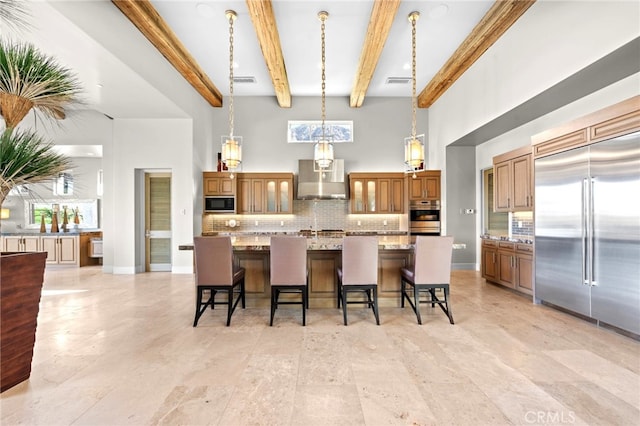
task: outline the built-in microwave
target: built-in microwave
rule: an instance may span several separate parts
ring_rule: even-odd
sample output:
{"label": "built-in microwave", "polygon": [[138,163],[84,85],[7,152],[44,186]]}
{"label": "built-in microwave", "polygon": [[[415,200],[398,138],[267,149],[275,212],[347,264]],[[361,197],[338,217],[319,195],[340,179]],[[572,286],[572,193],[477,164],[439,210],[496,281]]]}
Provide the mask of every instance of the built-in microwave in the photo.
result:
{"label": "built-in microwave", "polygon": [[231,196],[204,196],[204,213],[236,213],[236,201],[235,197]]}

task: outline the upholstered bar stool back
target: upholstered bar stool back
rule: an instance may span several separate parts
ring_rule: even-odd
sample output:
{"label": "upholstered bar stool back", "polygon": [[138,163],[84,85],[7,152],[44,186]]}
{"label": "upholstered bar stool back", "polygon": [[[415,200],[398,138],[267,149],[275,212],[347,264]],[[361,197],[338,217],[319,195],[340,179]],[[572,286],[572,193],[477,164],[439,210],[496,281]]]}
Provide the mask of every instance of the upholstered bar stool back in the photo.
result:
{"label": "upholstered bar stool back", "polygon": [[[338,283],[337,306],[342,304],[343,310],[344,324],[347,325],[347,304],[365,304],[373,310],[376,322],[379,326],[379,319],[377,299],[378,265],[378,236],[347,236],[343,238],[342,255],[342,266],[337,269]],[[359,292],[364,293],[367,299],[363,300],[348,301],[346,295],[350,292]]]}
{"label": "upholstered bar stool back", "polygon": [[[270,271],[271,293],[271,308],[270,325],[273,325],[274,314],[279,304],[302,304],[302,324],[306,326],[306,308],[308,308],[307,263],[307,239],[304,237],[292,236],[275,236],[270,238]],[[279,297],[281,293],[295,293],[300,293],[301,297],[300,302],[289,300],[283,301],[279,301]]]}
{"label": "upholstered bar stool back", "polygon": [[[451,324],[454,324],[450,303],[450,281],[453,243],[453,237],[447,236],[416,236],[414,259],[414,265],[410,267],[401,269],[401,306],[404,307],[405,298],[411,305],[416,315],[418,323],[422,324],[419,307],[419,303],[431,303],[433,308],[437,303],[448,317]],[[406,292],[408,285],[413,288],[413,302]],[[441,300],[436,295],[436,290],[442,290],[445,299]],[[429,297],[425,300],[420,300],[420,292],[427,292]]]}
{"label": "upholstered bar stool back", "polygon": [[[196,312],[193,327],[197,326],[198,320],[209,305],[213,309],[216,304],[227,304],[227,319],[226,326],[230,325],[231,317],[238,303],[242,300],[242,308],[245,309],[245,287],[244,283],[245,269],[233,265],[233,249],[230,236],[221,236],[219,237],[194,237],[196,300]],[[228,296],[227,301],[215,301],[215,297],[218,292],[226,292]],[[238,295],[234,303],[234,294]],[[205,300],[207,294],[209,298]]]}

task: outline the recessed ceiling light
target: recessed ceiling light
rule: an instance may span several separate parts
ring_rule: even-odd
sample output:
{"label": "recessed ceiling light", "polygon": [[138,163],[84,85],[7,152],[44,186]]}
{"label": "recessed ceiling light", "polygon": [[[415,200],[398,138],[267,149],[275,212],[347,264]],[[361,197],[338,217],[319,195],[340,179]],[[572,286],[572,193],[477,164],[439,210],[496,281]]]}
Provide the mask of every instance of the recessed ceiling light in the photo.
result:
{"label": "recessed ceiling light", "polygon": [[428,13],[430,18],[434,19],[438,19],[443,17],[448,13],[449,7],[448,5],[444,4],[440,4],[431,9]]}
{"label": "recessed ceiling light", "polygon": [[202,17],[205,18],[212,18],[214,15],[214,11],[212,7],[208,4],[204,3],[197,3],[196,6],[197,13]]}

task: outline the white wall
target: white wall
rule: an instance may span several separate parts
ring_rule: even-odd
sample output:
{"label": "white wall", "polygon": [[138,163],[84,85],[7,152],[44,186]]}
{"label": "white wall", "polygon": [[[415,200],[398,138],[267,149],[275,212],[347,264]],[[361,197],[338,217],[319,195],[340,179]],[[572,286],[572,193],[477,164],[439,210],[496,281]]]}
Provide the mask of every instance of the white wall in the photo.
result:
{"label": "white wall", "polygon": [[443,163],[443,147],[537,95],[640,35],[640,3],[636,1],[537,1],[429,110],[430,139],[438,142],[438,148],[432,154],[437,164],[430,163],[432,167]]}
{"label": "white wall", "polygon": [[[389,171],[400,172],[404,171],[404,138],[410,135],[411,127],[411,98],[366,98],[362,108],[349,108],[349,97],[326,97],[327,120],[354,120],[354,143],[334,143],[334,156],[345,160],[345,168],[346,172],[365,171]],[[235,97],[234,102],[235,117],[234,124],[234,134],[243,137],[243,172],[298,171],[298,159],[313,159],[313,144],[287,144],[287,120],[320,120],[321,106],[320,97],[293,97],[292,108],[279,108],[274,97]],[[214,110],[214,128],[217,132],[212,150],[207,153],[207,158],[213,160],[220,149],[220,136],[228,133],[228,108]],[[417,110],[417,133],[427,133],[427,110]],[[215,170],[215,163],[210,163],[210,170]]]}
{"label": "white wall", "polygon": [[105,245],[112,248],[113,264],[112,273],[132,273],[144,271],[144,259],[140,260],[136,254],[137,240],[143,230],[136,227],[137,214],[132,206],[136,206],[135,189],[135,170],[151,170],[156,169],[171,170],[172,174],[172,257],[173,271],[188,273],[192,271],[192,260],[191,253],[178,251],[178,244],[192,241],[193,232],[192,223],[193,196],[192,163],[192,120],[179,119],[169,120],[115,120],[113,146],[105,151],[105,159],[110,158],[114,159],[112,173],[108,174],[109,185],[105,185],[105,199],[109,198],[113,203],[105,201],[105,215],[114,219],[103,226]]}

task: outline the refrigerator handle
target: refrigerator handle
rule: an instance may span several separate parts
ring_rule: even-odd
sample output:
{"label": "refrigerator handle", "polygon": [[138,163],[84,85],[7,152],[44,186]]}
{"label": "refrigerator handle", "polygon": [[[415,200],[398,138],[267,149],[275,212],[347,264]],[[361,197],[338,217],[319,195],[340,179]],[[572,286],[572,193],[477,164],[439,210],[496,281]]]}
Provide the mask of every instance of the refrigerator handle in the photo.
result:
{"label": "refrigerator handle", "polygon": [[581,237],[582,245],[582,276],[584,285],[590,285],[588,262],[588,230],[589,216],[588,187],[588,179],[584,177],[582,188],[582,216],[581,225],[582,239]]}
{"label": "refrigerator handle", "polygon": [[592,177],[589,182],[590,186],[589,191],[589,213],[590,217],[589,224],[589,252],[590,280],[590,286],[597,286],[595,274],[595,232],[594,201],[594,195],[593,191],[594,187],[595,179],[596,178]]}

